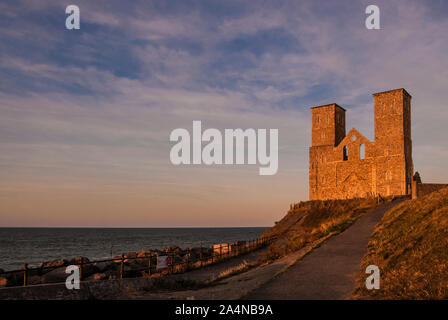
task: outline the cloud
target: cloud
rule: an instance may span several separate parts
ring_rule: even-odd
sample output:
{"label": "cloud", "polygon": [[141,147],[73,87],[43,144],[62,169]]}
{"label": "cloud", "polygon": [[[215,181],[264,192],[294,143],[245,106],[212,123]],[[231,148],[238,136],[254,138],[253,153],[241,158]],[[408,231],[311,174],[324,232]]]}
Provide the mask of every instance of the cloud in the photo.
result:
{"label": "cloud", "polygon": [[[64,30],[64,5],[58,1],[12,1],[1,5],[0,36],[0,189],[8,192],[7,202],[0,211],[14,213],[24,224],[32,214],[19,205],[20,194],[33,203],[40,214],[50,207],[56,221],[65,224],[82,222],[57,217],[55,208],[37,199],[32,190],[38,190],[42,200],[50,201],[52,192],[59,194],[61,210],[91,210],[96,220],[106,216],[107,201],[112,201],[118,194],[124,199],[109,222],[116,226],[124,221],[126,205],[133,210],[140,224],[144,216],[162,226],[176,220],[185,225],[211,225],[215,222],[236,226],[243,207],[247,212],[246,224],[269,223],[281,217],[289,202],[307,199],[307,149],[310,143],[310,106],[336,102],[348,109],[348,130],[355,127],[368,137],[373,139],[373,92],[404,87],[413,95],[413,133],[415,165],[425,179],[448,179],[443,163],[428,154],[433,150],[442,157],[447,151],[444,141],[447,117],[445,92],[448,76],[446,54],[448,47],[445,34],[447,28],[446,7],[440,4],[437,11],[426,2],[415,1],[401,2],[380,1],[382,31],[365,30],[364,24],[366,1],[357,2],[269,1],[259,3],[232,1],[170,1],[169,5],[154,1],[80,1],[81,31],[75,32]],[[228,128],[279,128],[280,172],[274,177],[262,179],[257,175],[257,166],[227,167],[174,167],[169,162],[169,133],[177,127],[190,128],[193,120],[202,120],[205,127]],[[191,221],[172,212],[172,207],[186,210]],[[87,204],[96,193],[99,198],[97,204],[82,206],[83,198]],[[205,219],[210,206],[219,207],[215,215]]]}

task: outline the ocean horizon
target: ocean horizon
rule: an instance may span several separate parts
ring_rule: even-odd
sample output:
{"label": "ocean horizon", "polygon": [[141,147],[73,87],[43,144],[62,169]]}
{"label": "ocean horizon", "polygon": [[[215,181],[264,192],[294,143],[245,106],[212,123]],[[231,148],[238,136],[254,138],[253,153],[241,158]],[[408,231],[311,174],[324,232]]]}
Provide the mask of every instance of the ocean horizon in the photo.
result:
{"label": "ocean horizon", "polygon": [[86,257],[92,260],[105,259],[129,252],[137,252],[143,249],[160,249],[174,245],[183,248],[206,246],[221,243],[229,243],[239,240],[246,241],[255,239],[261,236],[268,227],[193,227],[147,228],[129,227],[125,228],[105,227],[0,227],[0,268],[6,271],[21,268],[26,262],[31,266],[37,266],[40,262],[58,259],[67,259],[78,256]]}

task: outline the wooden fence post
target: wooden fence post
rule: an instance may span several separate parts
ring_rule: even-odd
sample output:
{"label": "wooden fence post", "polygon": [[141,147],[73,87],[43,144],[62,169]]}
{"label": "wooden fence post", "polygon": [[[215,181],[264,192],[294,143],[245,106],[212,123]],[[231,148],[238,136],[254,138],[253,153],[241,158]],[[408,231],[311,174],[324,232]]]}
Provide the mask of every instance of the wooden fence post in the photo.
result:
{"label": "wooden fence post", "polygon": [[120,271],[120,279],[122,279],[124,275],[124,254],[121,254],[121,258]]}
{"label": "wooden fence post", "polygon": [[202,249],[202,245],[201,243],[200,252],[200,266],[202,269],[203,261],[203,256]]}
{"label": "wooden fence post", "polygon": [[79,264],[80,277],[80,281],[84,280],[83,279],[83,265],[84,259],[85,258],[81,257],[80,266]]}
{"label": "wooden fence post", "polygon": [[189,247],[188,251],[187,262],[186,270],[188,271],[190,267],[190,261],[191,251]]}
{"label": "wooden fence post", "polygon": [[148,274],[150,277],[151,273],[151,265],[152,255],[150,252],[148,262]]}
{"label": "wooden fence post", "polygon": [[23,286],[27,286],[28,280],[28,265],[26,262],[24,265],[24,273],[23,282]]}

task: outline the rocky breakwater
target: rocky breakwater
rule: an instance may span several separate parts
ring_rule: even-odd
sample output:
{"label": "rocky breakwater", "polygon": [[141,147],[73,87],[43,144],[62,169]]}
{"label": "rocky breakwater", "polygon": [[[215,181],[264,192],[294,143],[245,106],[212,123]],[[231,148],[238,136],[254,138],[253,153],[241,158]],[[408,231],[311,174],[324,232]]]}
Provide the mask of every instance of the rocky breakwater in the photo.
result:
{"label": "rocky breakwater", "polygon": [[[91,261],[86,257],[77,257],[69,259],[59,259],[40,263],[37,267],[33,267],[27,268],[25,277],[25,266],[21,270],[6,272],[0,269],[0,287],[10,287],[26,285],[34,285],[65,282],[67,278],[66,267],[70,265],[80,265],[81,281],[118,279],[121,277],[157,277],[171,272],[176,273],[199,267],[203,264],[207,264],[212,259],[213,249],[206,247],[198,247],[183,249],[176,246],[171,246],[162,250],[155,249],[149,250],[142,250],[138,252],[131,252],[105,260],[95,261]],[[158,259],[160,255],[168,256],[169,268],[161,269],[157,267]]]}

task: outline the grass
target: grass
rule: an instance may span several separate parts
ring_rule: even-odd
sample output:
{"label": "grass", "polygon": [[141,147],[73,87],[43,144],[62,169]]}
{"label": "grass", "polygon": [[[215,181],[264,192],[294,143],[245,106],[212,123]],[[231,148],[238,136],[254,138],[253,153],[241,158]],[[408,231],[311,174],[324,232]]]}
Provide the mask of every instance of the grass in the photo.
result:
{"label": "grass", "polygon": [[154,280],[151,286],[143,289],[145,291],[152,292],[156,292],[162,290],[177,291],[192,290],[196,290],[211,286],[210,284],[205,282],[201,281],[182,279],[173,280],[169,279],[161,278],[157,278],[159,279]]}
{"label": "grass", "polygon": [[[448,299],[448,187],[415,200],[408,200],[389,211],[383,218],[376,228],[368,244],[367,253],[363,258],[360,272],[353,297],[359,299]],[[367,275],[364,273],[367,266],[372,264],[378,266],[380,270],[380,290],[367,290],[364,283]]]}
{"label": "grass", "polygon": [[210,282],[217,282],[230,277],[233,276],[246,272],[255,267],[259,264],[258,263],[250,264],[245,260],[242,263],[236,266],[227,269],[223,271],[215,278]]}
{"label": "grass", "polygon": [[264,233],[264,236],[273,236],[277,237],[277,241],[268,247],[267,253],[261,259],[262,262],[269,262],[284,256],[292,252],[299,250],[308,244],[332,234],[341,233],[356,221],[360,217],[374,208],[378,205],[376,198],[360,198],[358,199],[315,201],[302,202],[292,205],[285,217]]}

